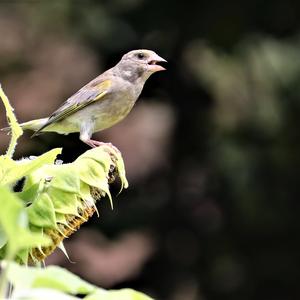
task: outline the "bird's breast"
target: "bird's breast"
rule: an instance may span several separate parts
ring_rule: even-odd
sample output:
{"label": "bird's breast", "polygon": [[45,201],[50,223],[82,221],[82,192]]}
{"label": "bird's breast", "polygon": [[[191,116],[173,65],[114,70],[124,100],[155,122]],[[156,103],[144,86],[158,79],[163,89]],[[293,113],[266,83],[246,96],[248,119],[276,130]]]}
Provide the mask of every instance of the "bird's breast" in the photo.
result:
{"label": "bird's breast", "polygon": [[95,123],[95,131],[99,131],[110,127],[121,121],[122,119],[126,117],[131,110],[134,104],[135,104],[136,98],[131,97],[128,95],[123,95],[122,98],[120,94],[111,98],[106,99],[100,103],[95,105],[93,112],[93,119]]}
{"label": "bird's breast", "polygon": [[125,118],[132,108],[139,95],[139,94],[126,90],[120,90],[117,92],[112,92],[108,94],[101,99],[77,112],[72,116],[72,120],[67,121],[76,122],[79,127],[82,122],[94,122],[94,128],[93,133],[110,127],[121,121],[124,117]]}

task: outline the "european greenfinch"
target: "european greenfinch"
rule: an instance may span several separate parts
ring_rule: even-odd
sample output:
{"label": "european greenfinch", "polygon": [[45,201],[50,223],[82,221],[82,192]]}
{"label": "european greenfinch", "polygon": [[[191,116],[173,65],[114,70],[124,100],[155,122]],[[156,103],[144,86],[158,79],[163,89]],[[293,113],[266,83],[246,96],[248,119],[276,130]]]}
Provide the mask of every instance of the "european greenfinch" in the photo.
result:
{"label": "european greenfinch", "polygon": [[139,96],[147,79],[155,72],[165,70],[159,63],[167,61],[151,50],[133,50],[124,55],[117,65],[103,73],[90,82],[69,98],[49,117],[30,121],[20,124],[23,129],[35,130],[34,136],[44,132],[56,132],[60,134],[67,134],[75,132],[80,132],[80,140],[92,147],[96,147],[104,144],[91,138],[92,134],[110,127],[121,121],[130,112]]}

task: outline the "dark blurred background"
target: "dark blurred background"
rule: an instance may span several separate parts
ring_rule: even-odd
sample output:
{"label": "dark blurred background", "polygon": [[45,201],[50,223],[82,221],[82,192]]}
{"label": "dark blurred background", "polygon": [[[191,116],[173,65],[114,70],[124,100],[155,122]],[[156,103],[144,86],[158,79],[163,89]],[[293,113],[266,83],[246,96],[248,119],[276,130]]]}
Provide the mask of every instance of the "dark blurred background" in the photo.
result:
{"label": "dark blurred background", "polygon": [[[99,204],[100,218],[95,217],[66,242],[72,264],[58,250],[47,262],[63,265],[90,281],[106,288],[131,287],[145,292],[157,299],[175,300],[246,299],[279,300],[300,299],[300,245],[299,240],[300,132],[300,2],[288,0],[274,1],[184,1],[124,0],[90,1],[16,1],[0,1],[0,80],[20,121],[47,116],[83,85],[114,64],[129,50],[140,48],[152,49],[169,61],[167,71],[153,75],[148,81],[136,106],[127,119],[116,126],[97,135],[98,139],[111,142],[122,151],[126,165],[130,188],[117,197],[119,186],[113,187],[115,210],[111,211],[107,200]],[[20,139],[15,157],[38,155],[54,147],[63,147],[62,159],[68,163],[89,148],[78,140],[78,134],[66,136],[47,134],[31,139],[29,132]],[[9,138],[1,133],[1,152],[5,151]],[[0,126],[6,126],[4,110],[2,106]]]}

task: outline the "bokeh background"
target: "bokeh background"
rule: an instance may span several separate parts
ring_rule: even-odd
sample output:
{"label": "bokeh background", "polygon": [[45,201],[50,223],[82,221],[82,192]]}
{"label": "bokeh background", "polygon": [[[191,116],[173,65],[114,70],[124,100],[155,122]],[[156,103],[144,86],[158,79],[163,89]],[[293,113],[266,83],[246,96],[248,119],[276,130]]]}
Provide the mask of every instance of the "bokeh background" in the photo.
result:
{"label": "bokeh background", "polygon": [[[240,1],[175,1],[169,0],[45,1],[2,1],[0,3],[0,80],[20,121],[47,116],[83,85],[114,64],[129,50],[140,48],[152,49],[168,60],[168,70],[154,75],[150,78],[136,106],[126,120],[112,128],[96,135],[98,139],[111,142],[122,151],[126,164],[130,188],[117,197],[119,186],[114,186],[115,210],[111,211],[107,200],[99,204],[100,218],[95,217],[70,239],[66,243],[72,264],[57,250],[47,262],[63,265],[88,280],[106,288],[132,287],[162,300],[258,299],[287,300],[300,298],[299,188],[300,184],[300,2],[289,0],[265,1],[256,0]],[[19,142],[15,157],[38,155],[54,147],[63,147],[62,160],[69,162],[88,149],[74,133],[66,137],[55,134],[45,134],[33,139],[26,133]],[[8,145],[9,138],[1,132],[0,145],[2,154]],[[6,126],[4,110],[1,106],[0,126]]]}

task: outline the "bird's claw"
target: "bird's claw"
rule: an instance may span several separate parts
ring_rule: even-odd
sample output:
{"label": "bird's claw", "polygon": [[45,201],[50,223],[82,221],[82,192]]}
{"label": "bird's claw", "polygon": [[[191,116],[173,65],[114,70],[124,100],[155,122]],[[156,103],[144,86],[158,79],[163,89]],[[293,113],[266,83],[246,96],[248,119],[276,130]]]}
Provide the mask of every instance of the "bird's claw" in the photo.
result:
{"label": "bird's claw", "polygon": [[103,146],[107,146],[113,149],[115,152],[120,153],[120,150],[111,143],[99,142],[101,141],[93,140],[88,140],[86,143],[93,148]]}

